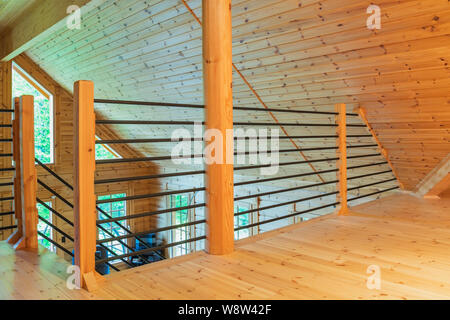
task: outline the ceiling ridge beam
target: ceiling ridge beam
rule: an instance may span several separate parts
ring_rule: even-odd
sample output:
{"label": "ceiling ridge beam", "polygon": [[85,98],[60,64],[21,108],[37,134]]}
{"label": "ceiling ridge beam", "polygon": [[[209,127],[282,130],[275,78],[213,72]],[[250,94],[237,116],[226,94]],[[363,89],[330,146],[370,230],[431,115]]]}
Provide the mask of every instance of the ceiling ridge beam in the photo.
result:
{"label": "ceiling ridge beam", "polygon": [[78,6],[81,10],[81,16],[107,0],[61,0],[55,1],[43,0],[37,2],[22,13],[8,30],[2,34],[0,41],[0,61],[9,61],[38,43],[47,36],[67,24],[67,20],[68,16],[67,11],[68,7],[74,5]]}

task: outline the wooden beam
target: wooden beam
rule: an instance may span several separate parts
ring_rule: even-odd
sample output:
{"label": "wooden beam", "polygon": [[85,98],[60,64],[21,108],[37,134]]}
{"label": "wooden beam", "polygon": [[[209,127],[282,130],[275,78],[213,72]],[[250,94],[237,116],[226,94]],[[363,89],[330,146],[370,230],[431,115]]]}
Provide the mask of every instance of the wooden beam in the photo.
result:
{"label": "wooden beam", "polygon": [[[203,0],[203,61],[204,83],[204,97],[206,109],[206,129],[219,130],[225,140],[227,128],[233,130],[232,80],[232,37],[231,14],[231,0],[218,1],[214,0]],[[234,220],[233,163],[226,163],[227,143],[223,142],[221,146],[222,150],[216,150],[216,153],[222,151],[222,163],[209,163],[206,168],[207,222],[207,241],[206,250],[211,254],[223,255],[231,253],[234,248]]]}
{"label": "wooden beam", "polygon": [[41,0],[36,2],[26,10],[15,20],[14,25],[8,27],[8,31],[4,33],[0,43],[0,59],[3,61],[9,61],[21,53],[27,50],[57,30],[65,27],[67,23],[67,8],[72,5],[76,5],[80,7],[81,11],[81,17],[87,12],[104,2],[106,0],[60,0],[56,1],[50,0]]}
{"label": "wooden beam", "polygon": [[404,189],[404,184],[402,183],[396,170],[390,159],[389,155],[386,149],[384,148],[379,139],[373,128],[368,121],[366,112],[363,107],[358,107],[355,111],[357,112],[364,123],[367,127],[373,138],[377,144],[381,154],[386,160],[393,173],[397,180],[401,189]]}
{"label": "wooden beam", "polygon": [[94,84],[90,81],[77,81],[74,85],[74,148],[73,152],[74,156],[74,201],[75,253],[75,263],[80,269],[80,282],[81,287],[91,290],[96,287],[95,280],[95,257],[97,233],[96,222],[97,217],[96,206],[96,200],[94,190],[95,154],[95,125],[94,102]]}
{"label": "wooden beam", "polygon": [[442,194],[447,191],[450,190],[450,173],[449,173],[441,180],[426,194],[425,194],[424,198],[439,198],[440,200],[441,194]]}
{"label": "wooden beam", "polygon": [[21,237],[14,245],[15,249],[37,250],[38,247],[37,234],[38,214],[36,205],[37,187],[37,173],[35,165],[34,124],[34,97],[29,95],[20,97],[19,104],[19,113],[18,118],[15,122],[15,127],[18,133],[14,134],[14,138],[19,140],[19,152],[18,159],[20,163],[19,166],[19,176],[15,183],[19,181],[19,187],[15,186],[14,192],[20,192],[20,199],[16,199],[22,203],[15,203],[15,210],[20,210],[18,222],[22,225],[17,229],[22,233]]}
{"label": "wooden beam", "polygon": [[337,133],[338,137],[336,141],[338,149],[337,151],[339,159],[337,162],[337,166],[339,170],[337,173],[337,178],[338,182],[337,189],[339,192],[337,195],[337,199],[340,203],[340,207],[338,213],[340,215],[348,215],[347,192],[347,162],[346,129],[346,104],[336,104],[335,109],[338,114],[336,115]]}
{"label": "wooden beam", "polygon": [[420,196],[427,198],[433,198],[438,199],[441,194],[450,189],[450,152],[418,185],[416,188],[416,193]]}

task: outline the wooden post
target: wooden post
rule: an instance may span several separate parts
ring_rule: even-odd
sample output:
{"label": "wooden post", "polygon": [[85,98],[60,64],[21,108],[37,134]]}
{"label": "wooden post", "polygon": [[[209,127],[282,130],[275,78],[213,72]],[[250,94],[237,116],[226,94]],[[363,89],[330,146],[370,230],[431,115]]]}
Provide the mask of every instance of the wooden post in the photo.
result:
{"label": "wooden post", "polygon": [[[231,13],[231,0],[203,0],[203,51],[204,85],[204,97],[206,109],[206,130],[214,129],[221,132],[223,139],[227,138],[226,129],[233,129],[232,80],[232,36]],[[222,163],[207,164],[206,171],[207,234],[206,249],[210,254],[222,255],[231,253],[234,248],[234,232],[233,163],[226,163],[227,155],[227,144],[224,140],[222,144]]]}
{"label": "wooden post", "polygon": [[9,243],[14,244],[15,249],[37,250],[38,246],[37,235],[38,214],[36,205],[37,185],[37,173],[35,163],[34,124],[34,97],[28,95],[20,97],[18,107],[18,113],[15,113],[15,118],[13,126],[16,131],[13,136],[14,142],[14,151],[16,166],[16,171],[14,191],[15,197],[14,205],[18,222],[18,232],[16,236],[13,236],[8,239]]}
{"label": "wooden post", "polygon": [[73,152],[74,156],[74,214],[75,242],[74,247],[75,263],[79,268],[80,286],[90,291],[95,290],[96,287],[95,258],[97,231],[96,224],[96,200],[94,190],[95,154],[95,125],[94,102],[94,84],[90,81],[77,81],[74,85],[74,148]]}
{"label": "wooden post", "polygon": [[346,104],[336,104],[335,109],[338,114],[336,115],[337,133],[338,137],[337,139],[338,155],[339,159],[337,165],[339,170],[337,174],[338,184],[337,188],[339,192],[337,195],[337,199],[340,203],[340,207],[338,213],[340,215],[344,215],[348,214],[347,193],[347,157],[346,134]]}
{"label": "wooden post", "polygon": [[12,120],[13,152],[13,158],[15,170],[14,175],[14,181],[13,192],[14,200],[13,205],[15,214],[15,218],[17,221],[17,229],[7,240],[8,243],[15,246],[22,237],[24,232],[23,228],[22,209],[21,175],[20,145],[20,137],[19,133],[20,125],[20,98],[16,97],[14,100],[14,119]]}

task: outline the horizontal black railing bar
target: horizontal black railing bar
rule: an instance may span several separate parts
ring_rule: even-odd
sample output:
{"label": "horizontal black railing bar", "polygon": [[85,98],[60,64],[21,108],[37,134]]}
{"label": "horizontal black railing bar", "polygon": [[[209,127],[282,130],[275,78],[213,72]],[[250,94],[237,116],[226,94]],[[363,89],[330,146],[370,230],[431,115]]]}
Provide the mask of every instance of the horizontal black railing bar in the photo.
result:
{"label": "horizontal black railing bar", "polygon": [[347,146],[347,149],[360,148],[378,147],[378,145],[376,144],[365,144],[361,145],[351,145]]}
{"label": "horizontal black railing bar", "polygon": [[45,164],[41,162],[41,161],[36,158],[35,157],[35,161],[45,170],[49,173],[55,178],[62,183],[67,187],[72,190],[73,190],[73,187],[66,181],[52,170]]}
{"label": "horizontal black railing bar", "polygon": [[191,155],[189,156],[182,156],[174,158],[171,156],[162,156],[148,157],[130,158],[112,159],[100,160],[96,160],[96,164],[102,165],[107,164],[127,163],[138,162],[143,162],[160,161],[178,159],[186,159],[203,158],[203,155]]}
{"label": "horizontal black railing bar", "polygon": [[13,195],[12,197],[4,197],[0,198],[0,202],[6,201],[10,201],[14,200],[14,199]]}
{"label": "horizontal black railing bar", "polygon": [[118,255],[117,258],[114,257],[112,258],[101,259],[96,261],[96,264],[100,264],[103,263],[117,259],[118,258],[124,258],[132,256],[140,255],[151,252],[158,251],[163,249],[172,247],[180,245],[187,243],[200,241],[206,239],[206,236],[201,236],[199,237],[193,238],[186,240],[181,241],[160,246],[156,247],[152,247],[147,249],[140,250],[133,253]]}
{"label": "horizontal black railing bar", "polygon": [[[64,179],[54,172],[47,166],[43,163],[37,159],[35,159],[38,164],[59,181],[71,190],[74,190],[72,186]],[[54,190],[38,179],[38,183],[61,200],[71,208],[74,208],[73,204],[68,201],[58,193]],[[99,229],[100,229],[110,236],[114,236],[110,232],[101,226],[97,225]],[[131,231],[120,223],[114,223],[116,224],[125,231],[131,233]],[[119,243],[131,251],[135,251],[125,243],[119,241]],[[100,212],[109,218],[112,217],[98,207],[97,208]],[[53,209],[41,201],[40,202],[46,207],[53,212],[55,212]],[[136,238],[138,240],[146,246],[149,245],[140,239]],[[65,218],[66,223],[68,221],[73,227],[73,223],[66,219]],[[142,257],[144,261],[150,262],[144,257]],[[127,264],[130,265],[128,261],[123,261]],[[108,251],[110,251],[108,247]]]}
{"label": "horizontal black railing bar", "polygon": [[374,192],[367,194],[355,197],[347,200],[348,202],[360,199],[366,197],[367,197],[378,194],[390,191],[397,189],[399,189],[399,186],[395,186],[395,187],[390,188],[379,191]]}
{"label": "horizontal black railing bar", "polygon": [[[94,122],[98,125],[169,125],[173,126],[184,125],[205,125],[205,122],[187,121],[175,121],[159,120],[161,121],[153,120],[97,120]],[[233,125],[238,126],[292,126],[325,127],[336,127],[339,125],[335,123],[299,123],[285,122],[281,123],[273,122],[234,122]],[[365,125],[361,124],[347,124],[346,127],[366,127]]]}
{"label": "horizontal black railing bar", "polygon": [[66,238],[73,242],[74,242],[74,239],[68,234],[56,226],[46,219],[40,216],[38,216],[39,221],[40,220],[56,231],[62,235]]}
{"label": "horizontal black railing bar", "polygon": [[9,187],[14,185],[14,182],[3,182],[5,183],[0,183],[0,187]]}
{"label": "horizontal black railing bar", "polygon": [[[145,180],[163,178],[179,176],[198,175],[207,173],[205,170],[198,170],[196,171],[191,171],[170,173],[151,175],[128,177],[120,178],[102,179],[96,180],[94,184],[104,184],[122,182],[126,182],[140,180]],[[278,166],[284,166],[300,164],[304,164],[322,162],[327,162],[336,161],[340,159],[336,157],[334,158],[330,158],[310,160],[303,161],[283,162],[279,163]],[[243,170],[254,169],[272,166],[272,164],[265,164],[263,165],[256,165],[236,167],[233,169],[236,171]],[[379,154],[369,154],[371,155],[351,156],[347,159],[351,159],[367,157],[379,156]],[[388,162],[381,162],[379,163],[366,165],[356,166],[347,169],[358,168],[362,168],[367,166],[371,166],[380,165]]]}
{"label": "horizontal black railing bar", "polygon": [[0,172],[13,171],[15,171],[15,168],[11,167],[12,168],[0,168]]}
{"label": "horizontal black railing bar", "polygon": [[195,192],[204,191],[207,189],[204,187],[201,188],[196,188],[186,189],[167,191],[149,194],[137,195],[123,197],[111,199],[99,200],[96,201],[97,204],[111,203],[121,201],[125,201],[143,199],[171,195],[175,194],[188,193]]}
{"label": "horizontal black railing bar", "polygon": [[94,103],[111,104],[131,105],[152,106],[173,107],[194,108],[204,109],[204,105],[192,104],[169,103],[165,102],[153,102],[137,101],[123,100],[101,99],[94,99]]}
{"label": "horizontal black railing bar", "polygon": [[313,175],[331,173],[339,171],[339,169],[335,168],[337,169],[332,169],[320,171],[316,171],[298,174],[283,176],[269,178],[263,179],[247,180],[249,181],[238,182],[234,184],[235,187],[252,184],[255,184],[265,182],[295,178],[308,176]]}
{"label": "horizontal black railing bar", "polygon": [[0,112],[5,113],[13,113],[14,111],[14,109],[0,109]]}
{"label": "horizontal black railing bar", "polygon": [[9,230],[17,228],[17,225],[13,225],[11,226],[6,226],[0,227],[0,231]]}
{"label": "horizontal black railing bar", "polygon": [[[94,99],[94,103],[112,104],[133,105],[157,106],[168,107],[196,108],[200,109],[204,109],[205,105],[193,104],[167,103],[168,102],[154,102],[136,101],[124,100],[102,99]],[[281,112],[292,113],[311,114],[334,115],[339,115],[335,112],[313,111],[307,110],[277,109],[279,108],[267,108],[245,107],[233,107],[233,110],[253,111],[270,112]],[[358,116],[358,113],[347,113],[348,116]]]}
{"label": "horizontal black railing bar", "polygon": [[[101,140],[96,140],[95,144],[122,144],[145,143],[166,143],[183,141],[188,142],[201,141],[205,140],[202,138],[191,138],[181,139],[161,138],[150,138],[146,139],[123,139]],[[281,140],[290,139],[319,139],[334,138],[338,138],[338,135],[306,135],[301,136],[282,136],[277,138]],[[252,137],[245,136],[247,137],[234,137],[234,140],[252,140],[267,139],[271,137],[264,137],[260,136]],[[372,135],[347,135],[347,138],[372,138]]]}
{"label": "horizontal black railing bar", "polygon": [[350,180],[359,179],[371,176],[379,175],[387,173],[392,173],[392,170],[387,170],[383,171],[372,173],[356,176],[352,177],[348,177],[347,180]]}
{"label": "horizontal black railing bar", "polygon": [[59,249],[63,251],[69,255],[69,256],[74,257],[74,254],[72,252],[65,248],[61,245],[52,239],[48,237],[44,234],[42,232],[38,231],[38,235],[40,236],[51,243]]}
{"label": "horizontal black railing bar", "polygon": [[149,230],[142,232],[135,232],[137,233],[123,235],[109,238],[105,239],[97,240],[97,244],[102,244],[110,242],[115,241],[126,239],[134,236],[138,236],[145,235],[151,233],[158,233],[176,229],[195,225],[202,224],[206,223],[206,219],[202,219],[202,220],[193,221],[182,224],[168,226]]}
{"label": "horizontal black railing bar", "polygon": [[348,191],[350,191],[365,188],[371,186],[372,186],[389,182],[395,181],[398,179],[394,178],[390,178],[392,179],[389,179],[372,183],[359,186],[348,188]]}
{"label": "horizontal black railing bar", "polygon": [[[174,160],[189,159],[200,158],[204,158],[204,155],[200,154],[192,154],[194,155],[178,156],[175,157],[171,156],[141,157],[135,158],[110,159],[104,160],[97,160],[95,164],[112,164],[119,163],[142,162],[151,161]],[[336,150],[339,148],[336,146],[331,146],[329,147],[300,148],[290,149],[285,149],[275,150],[279,153],[302,152],[313,151]],[[264,154],[268,153],[269,154],[273,152],[273,150],[268,150],[266,151],[258,151],[238,152],[234,152],[234,156],[245,155]],[[346,147],[349,149],[363,148],[374,147],[378,146],[375,144],[369,144],[365,145],[356,145]]]}
{"label": "horizontal black railing bar", "polygon": [[[165,196],[169,195],[186,193],[204,191],[207,189],[203,187],[201,188],[196,188],[177,190],[167,191],[155,193],[122,197],[118,198],[101,200],[97,200],[97,204],[111,203],[121,201],[127,201],[157,197]],[[288,179],[309,176],[313,175],[331,173],[340,171],[336,168],[334,169],[324,170],[291,175],[275,177],[263,179],[259,179],[240,182],[234,184],[235,187],[252,184]],[[391,170],[385,170],[387,171],[373,173],[359,176],[353,177],[348,178],[349,180],[362,178],[368,176],[381,174],[391,172]],[[355,168],[349,167],[350,170]]]}
{"label": "horizontal black railing bar", "polygon": [[10,211],[8,212],[0,212],[0,216],[6,216],[15,214],[15,212],[14,211]]}
{"label": "horizontal black railing bar", "polygon": [[298,190],[321,186],[325,185],[332,184],[339,182],[338,180],[334,180],[332,181],[324,182],[313,184],[301,186],[278,190],[265,192],[262,193],[252,194],[245,196],[235,197],[234,199],[235,201],[239,201],[252,198],[259,197],[281,193]]}
{"label": "horizontal black railing bar", "polygon": [[65,216],[60,213],[55,209],[49,206],[43,201],[41,199],[37,198],[37,202],[43,206],[54,214],[59,218],[68,224],[73,227],[74,225],[74,223],[67,218]]}
{"label": "horizontal black railing bar", "polygon": [[338,191],[333,191],[335,192],[331,192],[327,193],[300,199],[288,201],[288,202],[279,203],[272,205],[252,209],[240,212],[234,214],[234,216],[238,216],[254,212],[266,210],[283,206],[296,203],[307,201],[323,197],[325,197],[338,194],[340,192]]}
{"label": "horizontal black railing bar", "polygon": [[[125,182],[141,180],[157,179],[162,178],[174,177],[205,174],[207,172],[204,170],[196,170],[198,171],[193,171],[179,172],[160,174],[129,177],[120,178],[102,179],[96,180],[94,184],[104,184]],[[301,164],[305,164],[313,162],[326,162],[339,160],[339,158],[331,158],[314,160],[304,161],[300,161],[281,163],[277,164],[280,166],[286,165]],[[367,167],[381,165],[389,163],[387,162],[380,162],[376,163],[347,167],[348,170]],[[245,167],[235,167],[234,170],[242,170],[258,168],[261,166],[247,166]],[[379,156],[377,154],[369,156]],[[271,166],[270,164],[262,166]],[[355,157],[361,157],[360,155]]]}
{"label": "horizontal black railing bar", "polygon": [[0,128],[12,128],[12,124],[0,124]]}
{"label": "horizontal black railing bar", "polygon": [[13,157],[13,154],[11,153],[2,153],[1,152],[0,157]]}
{"label": "horizontal black railing bar", "polygon": [[13,142],[13,139],[0,139],[0,142],[3,143]]}
{"label": "horizontal black railing bar", "polygon": [[368,164],[360,165],[349,167],[347,167],[348,170],[362,168],[374,166],[383,165],[385,165],[389,163],[386,161],[382,161],[384,162],[380,162]]}
{"label": "horizontal black railing bar", "polygon": [[155,211],[146,212],[119,217],[106,219],[97,220],[97,223],[100,224],[108,223],[117,221],[121,221],[139,218],[157,215],[165,213],[183,210],[185,210],[197,208],[206,207],[206,203],[200,203],[196,204],[180,207],[163,209]]}
{"label": "horizontal black railing bar", "polygon": [[[323,174],[337,172],[340,170],[337,168],[333,169],[332,169],[320,171],[315,171],[311,172],[292,175],[276,177],[264,179],[259,179],[241,182],[235,183],[234,186],[238,186],[251,184],[256,183],[267,182],[287,179],[301,177],[320,174]],[[346,169],[351,170],[363,167],[364,166],[356,166],[352,167],[349,167]],[[375,164],[371,164],[369,165],[364,165],[365,167],[372,166]],[[391,172],[389,169],[387,172]],[[351,178],[354,179],[358,177],[356,177]]]}
{"label": "horizontal black railing bar", "polygon": [[196,171],[179,172],[169,173],[152,175],[148,175],[131,177],[118,178],[104,179],[95,180],[95,184],[105,184],[120,182],[126,182],[138,180],[145,180],[163,178],[182,176],[205,174],[206,170],[200,170]]}
{"label": "horizontal black railing bar", "polygon": [[322,206],[296,212],[286,215],[265,220],[255,223],[239,227],[234,229],[234,231],[238,231],[249,228],[255,227],[264,224],[270,223],[289,218],[315,211],[334,206],[338,206],[339,202],[336,202],[325,205],[322,205]]}
{"label": "horizontal black railing bar", "polygon": [[[333,158],[316,159],[308,160],[296,161],[286,162],[282,162],[276,165],[280,166],[284,166],[302,164],[314,163],[325,162],[329,162],[339,160],[339,159],[340,158],[337,157]],[[253,165],[236,167],[235,166],[234,171],[245,170],[261,168],[273,166],[273,164],[262,164],[260,165]],[[360,155],[354,156],[348,156],[347,159],[365,158],[368,157],[380,156],[381,155],[377,153],[375,154]]]}

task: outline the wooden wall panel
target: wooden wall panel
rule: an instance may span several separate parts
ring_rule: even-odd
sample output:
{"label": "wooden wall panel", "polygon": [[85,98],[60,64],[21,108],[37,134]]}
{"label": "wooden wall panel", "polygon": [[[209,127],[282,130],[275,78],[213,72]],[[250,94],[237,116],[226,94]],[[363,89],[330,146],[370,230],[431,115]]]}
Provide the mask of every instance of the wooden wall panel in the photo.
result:
{"label": "wooden wall panel", "polygon": [[[372,2],[364,0],[310,0],[298,5],[298,1],[254,0],[234,0],[233,4],[233,61],[268,107],[332,111],[335,103],[346,103],[349,109],[361,106],[367,110],[367,116],[406,188],[411,189],[450,151],[448,110],[450,33],[450,3],[445,0],[411,0],[399,1],[381,0],[376,2],[381,9],[382,30],[369,30],[366,26],[367,8]],[[61,29],[28,51],[29,56],[69,91],[75,79],[89,79],[96,82],[96,97],[172,102],[203,103],[201,52],[201,27],[181,0],[119,1],[107,0],[96,10],[84,14],[82,30]],[[100,117],[122,119],[202,119],[202,113],[164,108],[141,108],[129,106],[99,105],[97,111]],[[262,107],[251,91],[235,72],[234,77],[234,105]],[[169,134],[173,128],[159,128],[130,126],[113,128],[118,135],[129,138]],[[170,151],[170,145],[140,146],[136,149],[143,154],[163,154]],[[272,121],[268,114],[235,112],[236,119]],[[326,133],[325,129],[297,127],[288,129],[288,135]],[[284,118],[299,121],[334,121],[306,116],[294,118],[280,113],[280,121]],[[201,20],[201,0],[187,0],[188,5]],[[301,146],[308,146],[308,141],[295,141]],[[309,158],[323,155],[310,153]],[[290,158],[298,159],[298,154]]]}

